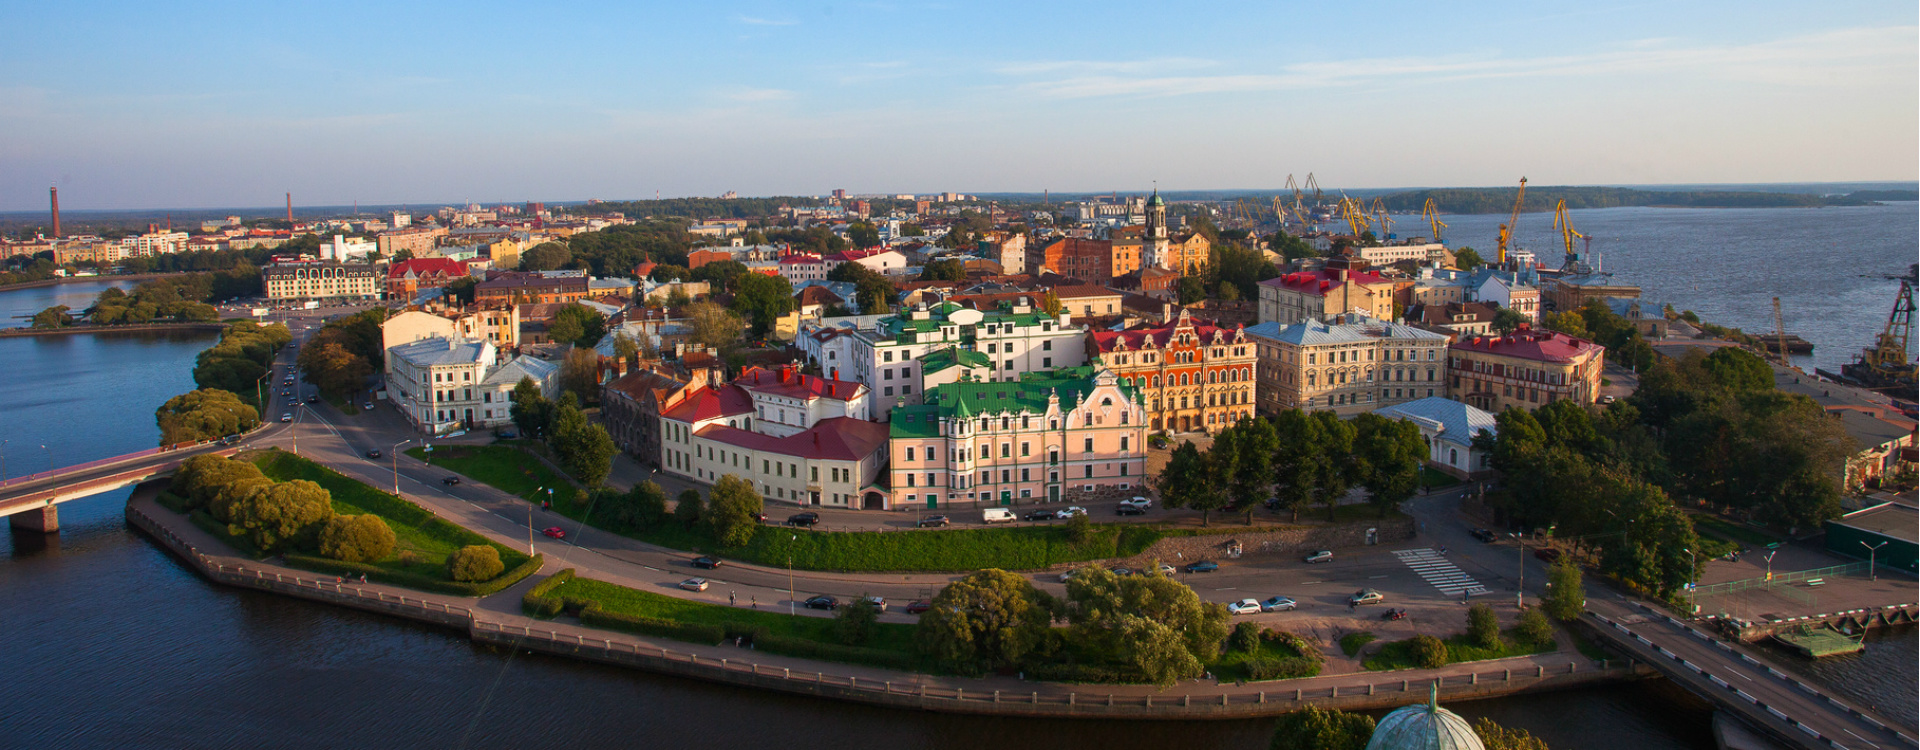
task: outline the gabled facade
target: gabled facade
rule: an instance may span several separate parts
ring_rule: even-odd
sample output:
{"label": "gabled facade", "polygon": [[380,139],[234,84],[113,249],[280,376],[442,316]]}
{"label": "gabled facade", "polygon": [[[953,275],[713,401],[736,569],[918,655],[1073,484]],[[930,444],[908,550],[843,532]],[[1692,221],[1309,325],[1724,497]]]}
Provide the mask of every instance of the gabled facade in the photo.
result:
{"label": "gabled facade", "polygon": [[1524,327],[1509,335],[1461,338],[1450,347],[1447,372],[1449,397],[1495,414],[1511,406],[1530,411],[1543,404],[1564,399],[1593,404],[1599,394],[1604,348],[1594,343],[1554,331]]}
{"label": "gabled facade", "polygon": [[1226,328],[1193,319],[1183,309],[1171,324],[1116,332],[1094,332],[1087,339],[1088,356],[1097,358],[1119,378],[1121,383],[1141,393],[1147,408],[1147,428],[1156,431],[1213,433],[1254,412],[1256,352],[1243,327]]}
{"label": "gabled facade", "polygon": [[938,509],[1072,501],[1085,497],[1136,491],[1146,482],[1145,411],[1139,395],[1108,370],[1085,366],[1025,376],[1017,381],[983,382],[968,380],[940,385],[927,395],[925,403],[894,409],[889,418],[889,508]]}
{"label": "gabled facade", "polygon": [[669,395],[660,415],[660,471],[708,484],[730,474],[751,482],[766,501],[818,506],[882,509],[886,506],[885,488],[874,484],[886,462],[887,426],[855,416],[864,409],[868,391],[859,384],[808,376],[788,367],[775,370],[751,368],[731,383],[719,383],[717,371],[708,370],[708,379]]}
{"label": "gabled facade", "polygon": [[1384,319],[1394,319],[1393,284],[1379,274],[1366,270],[1366,261],[1342,257],[1332,259],[1320,270],[1291,272],[1259,283],[1259,322],[1277,322],[1283,326],[1307,320],[1324,321],[1334,316],[1357,311],[1370,317]]}

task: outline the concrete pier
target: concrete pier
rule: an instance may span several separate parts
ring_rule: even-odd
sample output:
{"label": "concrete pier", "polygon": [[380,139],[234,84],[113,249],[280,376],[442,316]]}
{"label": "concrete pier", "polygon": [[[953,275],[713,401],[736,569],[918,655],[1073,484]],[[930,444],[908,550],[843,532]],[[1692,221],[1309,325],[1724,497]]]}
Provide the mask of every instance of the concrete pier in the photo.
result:
{"label": "concrete pier", "polygon": [[57,507],[51,504],[38,508],[14,513],[9,516],[9,522],[13,529],[45,533],[53,533],[59,530]]}

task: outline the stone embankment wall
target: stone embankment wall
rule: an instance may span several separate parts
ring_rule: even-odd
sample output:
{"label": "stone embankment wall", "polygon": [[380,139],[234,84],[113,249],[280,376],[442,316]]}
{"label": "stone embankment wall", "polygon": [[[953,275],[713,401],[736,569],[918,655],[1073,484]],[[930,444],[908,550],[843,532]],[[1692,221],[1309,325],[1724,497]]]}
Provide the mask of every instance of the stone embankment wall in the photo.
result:
{"label": "stone embankment wall", "polygon": [[74,335],[79,334],[121,334],[167,332],[216,332],[225,330],[229,324],[213,322],[191,322],[185,323],[132,324],[126,325],[81,325],[56,328],[12,328],[0,329],[0,338]]}
{"label": "stone embankment wall", "polygon": [[[1240,558],[1303,554],[1315,550],[1360,547],[1368,544],[1368,529],[1375,529],[1373,544],[1380,545],[1404,542],[1415,537],[1416,527],[1414,519],[1399,517],[1385,520],[1317,526],[1255,527],[1242,532],[1167,537],[1157,541],[1141,554],[1124,560],[1122,564],[1137,566],[1156,560],[1176,565],[1183,561],[1229,559],[1229,547],[1237,542],[1241,549]],[[1234,523],[1238,521],[1226,520],[1222,523]]]}

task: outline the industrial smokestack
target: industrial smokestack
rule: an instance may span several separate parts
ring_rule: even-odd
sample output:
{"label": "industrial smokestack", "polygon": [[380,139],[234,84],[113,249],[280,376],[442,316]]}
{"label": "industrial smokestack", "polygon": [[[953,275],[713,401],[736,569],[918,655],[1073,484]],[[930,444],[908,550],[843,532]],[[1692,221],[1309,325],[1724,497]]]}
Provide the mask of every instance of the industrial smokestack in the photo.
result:
{"label": "industrial smokestack", "polygon": [[289,191],[286,195],[286,219],[290,226],[290,230],[293,222],[293,217],[290,193]]}
{"label": "industrial smokestack", "polygon": [[61,236],[60,211],[58,198],[57,187],[50,187],[52,232],[52,237],[57,239]]}

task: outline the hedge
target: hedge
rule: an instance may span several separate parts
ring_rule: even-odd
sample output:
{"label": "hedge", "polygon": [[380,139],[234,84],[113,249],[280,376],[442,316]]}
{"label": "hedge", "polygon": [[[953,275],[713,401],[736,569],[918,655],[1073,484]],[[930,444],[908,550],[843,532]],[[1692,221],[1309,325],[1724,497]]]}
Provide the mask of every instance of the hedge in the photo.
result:
{"label": "hedge", "polygon": [[1258,681],[1264,680],[1289,679],[1317,676],[1322,669],[1319,660],[1297,657],[1276,658],[1263,656],[1246,659],[1240,664],[1248,679]]}
{"label": "hedge", "polygon": [[907,671],[916,671],[920,669],[920,660],[912,655],[899,652],[829,643],[799,638],[766,634],[759,634],[752,640],[757,650],[790,656],[865,665]]}
{"label": "hedge", "polygon": [[1028,679],[1049,682],[1107,684],[1136,684],[1146,682],[1145,678],[1135,671],[1110,667],[1081,664],[1040,663],[1024,666],[1023,671]]}
{"label": "hedge", "polygon": [[487,596],[508,588],[536,572],[544,563],[544,555],[535,555],[487,582],[459,582],[391,569],[368,563],[351,563],[311,555],[288,553],[284,557],[288,565],[318,572],[343,576],[365,575],[369,581],[392,584],[425,591],[473,597]]}
{"label": "hedge", "polygon": [[522,608],[524,613],[535,616],[551,617],[560,613],[565,608],[565,601],[559,597],[550,596],[554,589],[573,579],[575,575],[575,568],[566,568],[546,578],[523,595]]}
{"label": "hedge", "polygon": [[591,627],[601,627],[648,635],[653,635],[691,642],[712,645],[717,644],[726,639],[726,629],[719,625],[678,622],[648,617],[609,612],[603,609],[598,601],[590,601],[578,612],[582,623]]}
{"label": "hedge", "polygon": [[262,555],[255,545],[243,535],[236,536],[230,533],[228,525],[219,521],[203,510],[195,510],[188,514],[189,521],[199,528],[223,542],[243,556],[253,559],[260,559]]}

